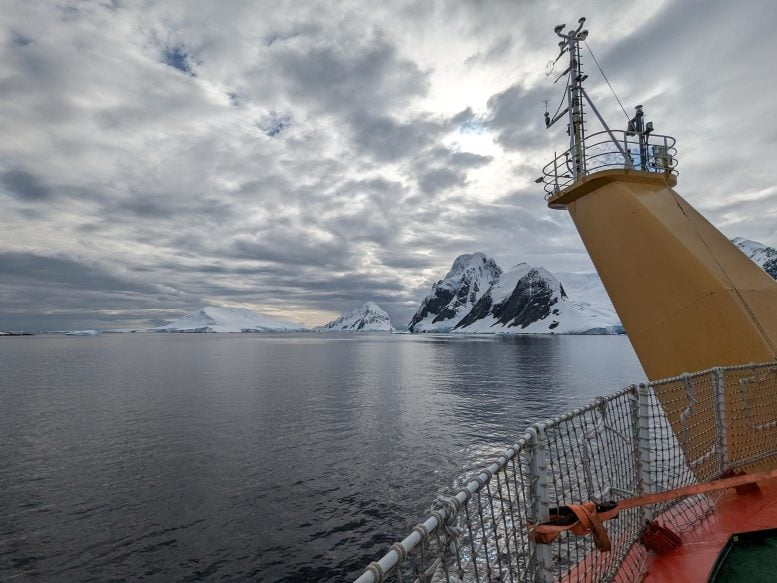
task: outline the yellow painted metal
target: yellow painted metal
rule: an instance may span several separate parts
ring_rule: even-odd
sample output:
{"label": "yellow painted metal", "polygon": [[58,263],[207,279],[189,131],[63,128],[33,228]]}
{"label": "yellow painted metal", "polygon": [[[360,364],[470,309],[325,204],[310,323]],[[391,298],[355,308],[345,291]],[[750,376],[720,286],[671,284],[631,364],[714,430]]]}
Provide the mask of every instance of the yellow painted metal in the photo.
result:
{"label": "yellow painted metal", "polygon": [[549,200],[550,208],[565,208],[569,211],[647,375],[652,380],[712,367],[770,361],[777,358],[777,282],[750,260],[673,189],[676,180],[671,175],[629,170],[610,170],[585,177]]}

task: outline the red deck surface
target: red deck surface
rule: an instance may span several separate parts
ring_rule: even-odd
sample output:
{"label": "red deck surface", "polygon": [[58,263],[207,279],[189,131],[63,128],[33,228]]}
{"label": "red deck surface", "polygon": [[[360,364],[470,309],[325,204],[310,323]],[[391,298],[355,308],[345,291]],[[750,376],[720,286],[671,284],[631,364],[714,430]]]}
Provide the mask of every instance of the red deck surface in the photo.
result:
{"label": "red deck surface", "polygon": [[651,553],[648,562],[648,571],[644,581],[648,583],[670,582],[679,583],[706,581],[720,551],[733,533],[759,530],[777,527],[777,480],[774,479],[759,483],[762,495],[738,495],[731,489],[718,504],[716,511],[694,528],[680,535],[683,541],[683,545],[672,551],[658,555]]}

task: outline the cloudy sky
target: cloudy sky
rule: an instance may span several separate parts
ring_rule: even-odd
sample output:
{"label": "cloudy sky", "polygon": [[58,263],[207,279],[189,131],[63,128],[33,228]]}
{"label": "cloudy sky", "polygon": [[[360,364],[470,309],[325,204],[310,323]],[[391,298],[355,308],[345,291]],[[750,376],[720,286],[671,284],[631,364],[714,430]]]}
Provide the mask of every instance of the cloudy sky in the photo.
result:
{"label": "cloudy sky", "polygon": [[[589,44],[627,109],[642,103],[658,131],[678,138],[680,173],[678,189],[726,234],[777,245],[777,182],[772,173],[777,145],[774,66],[777,49],[777,1],[659,0],[651,2],[490,0],[269,2],[184,0],[134,1],[0,0],[0,329],[61,329],[150,325],[206,305],[240,306],[316,326],[369,299],[384,306],[398,326],[406,325],[419,301],[459,254],[483,251],[505,268],[525,260],[560,272],[593,270],[567,214],[545,208],[541,188],[533,182],[554,151],[566,148],[562,127],[544,131],[542,100],[559,101],[560,90],[545,73],[546,63],[558,54],[553,26],[588,16]],[[589,89],[615,128],[624,126],[624,117],[586,52]]]}

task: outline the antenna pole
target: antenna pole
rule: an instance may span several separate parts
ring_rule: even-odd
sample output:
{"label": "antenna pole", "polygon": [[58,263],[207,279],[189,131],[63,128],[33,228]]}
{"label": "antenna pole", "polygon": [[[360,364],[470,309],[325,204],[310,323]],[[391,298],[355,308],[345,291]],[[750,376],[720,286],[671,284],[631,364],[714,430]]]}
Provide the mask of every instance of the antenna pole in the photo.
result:
{"label": "antenna pole", "polygon": [[[563,39],[559,44],[561,48],[561,54],[568,51],[570,62],[569,68],[570,80],[566,89],[568,105],[567,109],[569,116],[568,134],[570,138],[570,150],[573,155],[572,173],[574,181],[586,174],[585,147],[585,134],[583,104],[583,89],[582,82],[588,77],[583,75],[580,59],[580,48],[579,43],[587,37],[588,31],[582,28],[586,18],[579,18],[577,29],[566,34],[561,32],[565,25],[556,26],[554,30],[559,37]],[[545,121],[548,128],[556,119]]]}
{"label": "antenna pole", "polygon": [[570,35],[569,43],[570,69],[571,73],[569,86],[570,122],[570,146],[574,154],[574,176],[576,180],[585,174],[584,137],[581,84],[581,66],[579,56],[579,45],[576,36]]}

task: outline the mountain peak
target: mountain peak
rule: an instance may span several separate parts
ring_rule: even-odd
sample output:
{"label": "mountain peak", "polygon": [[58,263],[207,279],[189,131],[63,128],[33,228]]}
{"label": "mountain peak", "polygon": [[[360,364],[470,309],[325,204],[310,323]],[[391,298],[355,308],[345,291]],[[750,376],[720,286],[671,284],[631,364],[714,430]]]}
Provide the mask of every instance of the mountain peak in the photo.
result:
{"label": "mountain peak", "polygon": [[468,266],[476,266],[487,263],[489,259],[483,252],[476,252],[472,254],[463,254],[457,257],[454,261],[451,269],[448,275],[465,270]]}
{"label": "mountain peak", "polygon": [[777,280],[777,249],[758,242],[739,237],[735,237],[731,241],[746,255],[757,264],[773,278]]}
{"label": "mountain peak", "polygon": [[394,328],[392,326],[388,315],[379,305],[372,301],[368,301],[362,306],[351,311],[343,314],[338,318],[322,326],[317,327],[316,330],[323,331],[369,332],[393,332]]}
{"label": "mountain peak", "polygon": [[618,330],[618,318],[609,302],[599,279],[593,274],[571,277],[574,287],[584,292],[578,300],[570,299],[564,286],[555,276],[542,266],[519,263],[505,272],[491,259],[481,253],[458,256],[447,276],[432,286],[432,293],[424,299],[409,326],[410,332],[523,333],[583,333],[590,330]]}
{"label": "mountain peak", "polygon": [[444,278],[433,285],[431,292],[424,300],[409,324],[410,332],[447,332],[453,330],[463,317],[468,313],[489,287],[497,281],[503,272],[493,259],[480,252],[472,254],[461,255],[455,259],[451,268]]}

